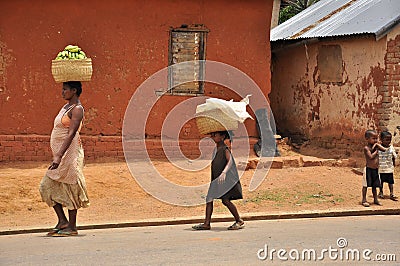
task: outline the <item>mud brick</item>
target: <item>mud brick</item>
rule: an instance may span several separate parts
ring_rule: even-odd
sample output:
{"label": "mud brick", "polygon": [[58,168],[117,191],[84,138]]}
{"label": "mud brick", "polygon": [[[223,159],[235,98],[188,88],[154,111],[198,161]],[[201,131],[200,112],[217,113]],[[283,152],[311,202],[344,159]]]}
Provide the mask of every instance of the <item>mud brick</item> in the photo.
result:
{"label": "mud brick", "polygon": [[[395,47],[396,45],[396,44],[395,40],[391,40],[387,42],[388,52],[389,50],[389,48],[391,48]],[[392,50],[394,49],[390,49]]]}
{"label": "mud brick", "polygon": [[14,145],[14,141],[0,141],[0,145],[6,147],[13,147]]}
{"label": "mud brick", "polygon": [[[398,82],[400,79],[400,73],[398,74],[396,74],[392,75],[392,81],[393,79],[395,83],[396,83],[397,80],[397,84],[398,86]],[[395,85],[397,85],[395,84],[393,84]]]}
{"label": "mud brick", "polygon": [[247,166],[247,162],[238,162],[237,167],[238,170],[245,171],[249,169]]}
{"label": "mud brick", "polygon": [[301,156],[300,158],[300,162],[303,167],[320,166],[322,165],[321,159],[315,157],[307,156]]}
{"label": "mud brick", "polygon": [[293,156],[289,156],[287,157],[283,157],[283,167],[301,167],[299,158]]}
{"label": "mud brick", "polygon": [[341,160],[337,160],[335,166],[340,167],[356,167],[356,161],[352,159],[339,159]]}
{"label": "mud brick", "polygon": [[116,157],[118,153],[115,151],[105,151],[104,155],[107,157]]}
{"label": "mud brick", "polygon": [[384,97],[391,97],[392,96],[392,92],[390,91],[384,91],[386,92],[382,92],[381,95]]}
{"label": "mud brick", "polygon": [[49,157],[42,155],[32,155],[32,157],[31,157],[33,161],[50,161],[51,159],[51,157]]}
{"label": "mud brick", "polygon": [[382,102],[385,103],[392,103],[392,97],[388,96],[383,96],[382,98]]}
{"label": "mud brick", "polygon": [[26,136],[16,135],[15,137],[15,141],[21,141],[22,142],[25,138],[26,140]]}
{"label": "mud brick", "polygon": [[394,58],[396,57],[396,53],[395,49],[391,49],[391,51],[386,53],[386,59],[387,59],[391,58],[389,59]]}
{"label": "mud brick", "polygon": [[0,157],[1,161],[10,161],[10,157],[9,154],[4,154]]}
{"label": "mud brick", "polygon": [[322,159],[321,161],[321,165],[324,166],[332,167],[337,165],[337,160],[333,159]]}
{"label": "mud brick", "polygon": [[393,107],[393,103],[382,103],[382,108],[386,108],[384,109],[389,108]]}
{"label": "mud brick", "polygon": [[13,135],[0,135],[0,141],[4,140],[7,141],[13,141],[15,140],[15,136]]}
{"label": "mud brick", "polygon": [[173,142],[169,140],[164,140],[163,142],[162,140],[162,144],[164,147],[168,146],[172,146],[173,144]]}
{"label": "mud brick", "polygon": [[259,161],[258,159],[251,159],[253,160],[249,160],[247,164],[248,169],[256,169]]}
{"label": "mud brick", "polygon": [[270,158],[262,158],[262,164],[264,168],[277,169],[282,169],[284,163],[282,158],[280,157],[272,157]]}

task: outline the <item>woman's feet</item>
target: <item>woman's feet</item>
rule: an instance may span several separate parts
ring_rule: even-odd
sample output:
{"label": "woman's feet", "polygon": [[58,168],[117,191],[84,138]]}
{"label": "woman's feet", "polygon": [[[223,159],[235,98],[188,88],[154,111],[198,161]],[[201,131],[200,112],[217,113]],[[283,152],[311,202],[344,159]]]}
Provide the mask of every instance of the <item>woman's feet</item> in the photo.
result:
{"label": "woman's feet", "polygon": [[47,236],[52,236],[57,233],[61,230],[67,228],[69,224],[68,221],[63,223],[60,222],[50,231],[45,235]]}
{"label": "woman's feet", "polygon": [[76,228],[74,229],[72,229],[68,227],[67,228],[60,230],[56,233],[51,236],[56,237],[60,237],[77,236],[78,234],[78,232]]}

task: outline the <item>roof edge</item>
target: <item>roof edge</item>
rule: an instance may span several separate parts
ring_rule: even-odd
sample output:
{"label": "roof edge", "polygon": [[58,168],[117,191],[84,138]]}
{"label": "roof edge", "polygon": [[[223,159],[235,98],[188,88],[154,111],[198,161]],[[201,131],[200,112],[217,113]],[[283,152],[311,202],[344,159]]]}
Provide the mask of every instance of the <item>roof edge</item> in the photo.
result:
{"label": "roof edge", "polygon": [[391,21],[386,25],[384,26],[375,33],[376,39],[377,41],[381,39],[382,37],[386,36],[389,31],[397,25],[400,21],[400,15],[396,17],[397,18]]}

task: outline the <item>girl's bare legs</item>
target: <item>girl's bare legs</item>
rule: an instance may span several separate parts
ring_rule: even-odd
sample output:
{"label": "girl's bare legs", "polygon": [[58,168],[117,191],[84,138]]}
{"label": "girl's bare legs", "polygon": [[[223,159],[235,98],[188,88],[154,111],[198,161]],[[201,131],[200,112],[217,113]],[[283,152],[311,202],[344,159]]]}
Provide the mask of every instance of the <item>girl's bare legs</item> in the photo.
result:
{"label": "girl's bare legs", "polygon": [[234,217],[236,222],[242,222],[243,220],[241,219],[236,207],[230,200],[227,200],[223,199],[222,202],[229,210]]}
{"label": "girl's bare legs", "polygon": [[213,201],[211,201],[206,203],[206,213],[204,225],[206,226],[210,226],[212,213],[213,213]]}
{"label": "girl's bare legs", "polygon": [[193,229],[198,230],[210,230],[211,226],[210,227],[212,213],[213,211],[213,202],[211,199],[211,201],[206,203],[206,210],[205,219],[204,223],[192,226]]}

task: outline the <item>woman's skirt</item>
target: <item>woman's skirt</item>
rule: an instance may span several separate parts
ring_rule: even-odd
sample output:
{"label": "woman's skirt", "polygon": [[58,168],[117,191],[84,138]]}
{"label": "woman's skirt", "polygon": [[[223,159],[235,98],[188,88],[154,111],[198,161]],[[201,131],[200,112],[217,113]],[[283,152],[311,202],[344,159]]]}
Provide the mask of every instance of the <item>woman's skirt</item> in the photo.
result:
{"label": "woman's skirt", "polygon": [[56,181],[52,179],[45,175],[42,180],[40,184],[40,193],[43,201],[47,203],[49,207],[52,207],[58,203],[70,210],[88,207],[89,203],[85,180],[83,174],[79,177],[76,184],[69,184]]}

